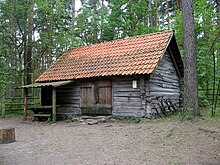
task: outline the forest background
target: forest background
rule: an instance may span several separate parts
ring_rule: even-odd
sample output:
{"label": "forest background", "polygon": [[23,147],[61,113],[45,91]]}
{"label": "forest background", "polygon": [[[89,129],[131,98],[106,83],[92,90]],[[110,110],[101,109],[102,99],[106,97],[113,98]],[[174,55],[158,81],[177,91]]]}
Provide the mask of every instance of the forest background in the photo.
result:
{"label": "forest background", "polygon": [[[182,56],[183,54],[183,38],[182,21],[181,0],[57,0],[0,0],[0,96],[6,95],[8,97],[23,96],[22,91],[14,89],[15,87],[33,83],[37,77],[65,52],[70,49],[78,47],[117,39],[160,31],[174,30]],[[199,81],[199,100],[200,106],[208,106],[213,104],[213,100],[217,99],[217,95],[220,90],[220,33],[219,24],[220,20],[219,15],[219,0],[194,0],[194,20],[198,71]],[[28,92],[31,95],[35,95],[35,93]]]}

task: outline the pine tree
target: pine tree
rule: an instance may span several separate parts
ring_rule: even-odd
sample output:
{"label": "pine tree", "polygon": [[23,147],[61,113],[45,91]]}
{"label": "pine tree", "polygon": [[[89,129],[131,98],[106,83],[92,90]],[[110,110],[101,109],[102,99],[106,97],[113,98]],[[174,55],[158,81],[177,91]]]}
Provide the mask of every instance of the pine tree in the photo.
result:
{"label": "pine tree", "polygon": [[197,66],[196,55],[195,34],[194,22],[193,7],[193,2],[192,0],[188,0],[186,1],[182,1],[182,9],[183,25],[183,29],[184,49],[184,97],[183,104],[185,112],[191,110],[192,110],[194,116],[195,115],[199,115],[200,113],[198,105],[198,79]]}

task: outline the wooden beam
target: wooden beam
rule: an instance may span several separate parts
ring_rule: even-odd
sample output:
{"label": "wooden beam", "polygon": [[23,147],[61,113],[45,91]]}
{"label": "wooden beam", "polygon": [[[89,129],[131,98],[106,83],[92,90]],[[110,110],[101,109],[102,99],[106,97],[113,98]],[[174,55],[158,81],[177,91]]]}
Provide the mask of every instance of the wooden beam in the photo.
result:
{"label": "wooden beam", "polygon": [[146,97],[145,85],[145,81],[144,77],[141,77],[140,80],[140,89],[141,103],[141,112],[142,114],[140,115],[145,116],[146,106],[146,100],[144,99],[146,99],[145,95]]}
{"label": "wooden beam", "polygon": [[5,95],[3,95],[2,98],[2,118],[5,118]]}
{"label": "wooden beam", "polygon": [[53,117],[52,115],[53,119],[54,124],[56,121],[56,88],[53,88],[52,95],[52,113]]}
{"label": "wooden beam", "polygon": [[27,88],[24,88],[24,116],[23,120],[27,120]]}
{"label": "wooden beam", "polygon": [[181,77],[181,75],[177,64],[173,55],[171,48],[170,49],[170,46],[168,50],[171,56],[171,58],[174,64],[176,70],[179,77]]}

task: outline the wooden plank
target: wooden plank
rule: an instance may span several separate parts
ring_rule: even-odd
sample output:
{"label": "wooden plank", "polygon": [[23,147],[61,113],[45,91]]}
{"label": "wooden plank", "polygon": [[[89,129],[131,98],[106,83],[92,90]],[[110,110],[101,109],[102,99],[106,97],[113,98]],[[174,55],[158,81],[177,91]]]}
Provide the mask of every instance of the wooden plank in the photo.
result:
{"label": "wooden plank", "polygon": [[[8,100],[6,99],[16,100],[20,100],[18,99],[22,100],[25,98],[23,97],[7,97],[4,99]],[[37,100],[41,98],[36,97],[38,98],[34,97],[29,97],[27,96],[28,101],[30,99]]]}
{"label": "wooden plank", "polygon": [[152,82],[149,84],[156,86],[162,86],[160,87],[165,86],[163,87],[167,86],[166,87],[170,86],[170,88],[180,88],[180,85],[177,83],[168,82],[170,83],[166,82],[159,81],[161,82],[157,81],[159,82],[154,81],[156,82]]}
{"label": "wooden plank", "polygon": [[65,108],[63,107],[68,108],[66,107],[72,108],[76,108],[80,107],[80,104],[73,104],[69,103],[67,104],[62,104],[61,107]]}
{"label": "wooden plank", "polygon": [[180,93],[180,90],[178,89],[170,89],[157,86],[151,86],[150,91],[151,92],[165,92],[176,93]]}
{"label": "wooden plank", "polygon": [[52,95],[52,107],[53,121],[55,124],[56,120],[56,88],[53,88]]}
{"label": "wooden plank", "polygon": [[84,105],[91,105],[95,103],[94,92],[93,87],[82,87],[81,90],[81,104]]}
{"label": "wooden plank", "polygon": [[3,95],[2,98],[2,118],[5,118],[5,109],[6,111],[5,106],[5,95]]}
{"label": "wooden plank", "polygon": [[133,87],[127,88],[122,87],[120,88],[114,89],[115,91],[120,92],[140,92],[140,89],[138,88],[131,88]]}
{"label": "wooden plank", "polygon": [[27,88],[24,88],[24,118],[22,119],[27,120]]}
{"label": "wooden plank", "polygon": [[114,89],[120,88],[124,87],[122,88],[132,88],[132,86],[131,82],[128,84],[121,85],[119,84],[114,84]]}
{"label": "wooden plank", "polygon": [[122,92],[114,91],[114,97],[127,97],[131,98],[134,97],[140,97],[140,92]]}
{"label": "wooden plank", "polygon": [[141,111],[141,106],[135,106],[137,107],[131,106],[115,106],[114,109],[115,112],[128,112]]}
{"label": "wooden plank", "polygon": [[[6,111],[17,111],[24,110],[24,108],[6,108]],[[28,107],[27,110],[30,110]]]}
{"label": "wooden plank", "polygon": [[[154,82],[150,83],[153,84],[150,86],[155,86],[163,88],[174,89],[180,89],[179,85],[177,84],[174,85],[166,83],[159,83]],[[178,85],[178,86],[177,87],[177,85]]]}
{"label": "wooden plank", "polygon": [[37,117],[51,117],[51,114],[35,114],[32,116]]}
{"label": "wooden plank", "polygon": [[132,107],[130,106],[135,107],[140,107],[141,105],[141,99],[140,102],[114,102],[115,108],[116,106],[121,107],[119,106],[126,107]]}
{"label": "wooden plank", "polygon": [[169,79],[164,79],[166,78],[161,79],[154,77],[150,80],[151,83],[152,80],[156,80],[153,82],[158,81],[158,83],[164,83],[162,82],[167,83],[174,83],[179,84],[179,81],[173,81]]}
{"label": "wooden plank", "polygon": [[114,102],[129,102],[127,101],[132,102],[141,102],[141,101],[140,97],[129,97],[131,98],[127,97],[114,97],[113,100],[114,98]]}
{"label": "wooden plank", "polygon": [[[5,103],[5,106],[14,105],[24,105],[24,103]],[[29,105],[35,105],[40,103],[26,103]]]}
{"label": "wooden plank", "polygon": [[[29,107],[32,109],[52,109],[53,106],[51,105],[46,105],[44,106],[35,106]],[[61,105],[56,105],[56,107],[59,107]]]}
{"label": "wooden plank", "polygon": [[127,112],[115,112],[115,110],[112,114],[114,115],[112,116],[124,116],[137,117],[142,117],[142,115],[141,111],[133,112],[135,111]]}

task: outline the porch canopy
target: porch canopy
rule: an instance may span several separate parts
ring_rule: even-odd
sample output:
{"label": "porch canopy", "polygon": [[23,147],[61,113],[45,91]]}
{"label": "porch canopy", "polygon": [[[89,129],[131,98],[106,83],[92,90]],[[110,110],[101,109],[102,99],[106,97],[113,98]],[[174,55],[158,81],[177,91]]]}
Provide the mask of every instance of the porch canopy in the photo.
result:
{"label": "porch canopy", "polygon": [[17,88],[17,89],[28,88],[34,88],[49,87],[54,87],[54,88],[68,84],[74,81],[71,80],[67,80],[69,81],[61,81],[53,82],[49,82],[35,83],[31,84],[18,87]]}
{"label": "porch canopy", "polygon": [[53,122],[56,122],[56,88],[61,86],[66,85],[73,82],[72,80],[67,80],[69,81],[65,81],[49,82],[35,83],[31,84],[18,87],[16,88],[19,89],[24,89],[24,120],[28,119],[27,118],[27,89],[30,88],[37,88],[48,87],[52,87],[53,91],[52,92],[52,108]]}

